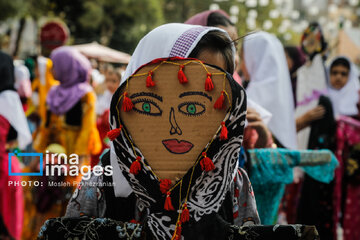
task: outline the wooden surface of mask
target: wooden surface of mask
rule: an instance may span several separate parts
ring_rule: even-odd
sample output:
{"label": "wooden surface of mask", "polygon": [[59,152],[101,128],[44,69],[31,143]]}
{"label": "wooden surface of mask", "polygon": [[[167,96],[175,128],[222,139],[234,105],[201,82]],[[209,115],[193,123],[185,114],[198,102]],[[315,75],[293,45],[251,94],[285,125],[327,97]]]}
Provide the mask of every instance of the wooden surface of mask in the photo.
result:
{"label": "wooden surface of mask", "polygon": [[[174,60],[169,63],[155,63],[144,66],[128,79],[127,86],[122,89],[122,94],[126,91],[133,104],[132,110],[127,112],[119,111],[120,117],[134,143],[141,151],[145,159],[157,176],[163,179],[177,180],[182,177],[198,158],[204,148],[212,139],[221,127],[231,103],[231,90],[228,80],[222,71],[210,66],[204,65],[197,61],[183,60]],[[223,109],[215,109],[214,105],[224,89],[227,94],[225,98]],[[207,71],[212,74],[211,77],[214,89],[210,91],[205,91],[205,82],[207,78]],[[188,83],[180,83],[178,76],[180,68],[179,64],[185,64],[183,71],[187,79]],[[156,86],[150,87],[146,86],[149,71],[153,71],[151,77]]]}

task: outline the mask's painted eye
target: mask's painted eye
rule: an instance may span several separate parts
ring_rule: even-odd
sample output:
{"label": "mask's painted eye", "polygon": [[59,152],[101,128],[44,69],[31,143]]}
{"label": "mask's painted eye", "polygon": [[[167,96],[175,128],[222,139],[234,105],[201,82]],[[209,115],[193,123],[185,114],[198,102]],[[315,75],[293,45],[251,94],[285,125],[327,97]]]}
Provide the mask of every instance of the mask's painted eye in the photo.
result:
{"label": "mask's painted eye", "polygon": [[162,115],[162,111],[158,105],[158,104],[153,101],[149,99],[137,99],[133,100],[133,102],[134,105],[133,110],[134,110],[139,113],[142,114],[153,116],[160,116]]}
{"label": "mask's painted eye", "polygon": [[142,108],[144,112],[150,113],[151,111],[151,104],[149,102],[145,102],[142,104]]}
{"label": "mask's painted eye", "polygon": [[178,107],[179,112],[180,112],[188,116],[198,116],[204,113],[206,109],[205,110],[205,105],[202,104],[197,102],[183,102],[185,103],[181,103]]}
{"label": "mask's painted eye", "polygon": [[186,109],[189,114],[195,114],[196,112],[196,105],[194,104],[188,104],[187,107],[187,109]]}

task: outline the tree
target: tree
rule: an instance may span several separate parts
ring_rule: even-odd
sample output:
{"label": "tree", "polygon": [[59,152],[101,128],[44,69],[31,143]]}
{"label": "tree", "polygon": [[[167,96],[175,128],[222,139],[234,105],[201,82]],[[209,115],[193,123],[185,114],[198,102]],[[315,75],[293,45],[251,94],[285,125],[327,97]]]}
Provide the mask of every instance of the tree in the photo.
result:
{"label": "tree", "polygon": [[11,18],[19,16],[25,9],[25,5],[24,7],[25,0],[10,0],[12,1],[6,0],[0,0],[0,10],[1,8],[0,21],[8,20],[6,19]]}
{"label": "tree", "polygon": [[92,41],[96,41],[122,51],[128,52],[132,52],[140,38],[151,29],[163,22],[163,16],[161,6],[161,0],[138,0],[134,1],[128,0],[86,0],[82,1],[66,0],[48,0],[54,5],[53,10],[56,15],[61,16],[65,22],[69,27],[71,34],[74,39],[74,43],[83,43]]}

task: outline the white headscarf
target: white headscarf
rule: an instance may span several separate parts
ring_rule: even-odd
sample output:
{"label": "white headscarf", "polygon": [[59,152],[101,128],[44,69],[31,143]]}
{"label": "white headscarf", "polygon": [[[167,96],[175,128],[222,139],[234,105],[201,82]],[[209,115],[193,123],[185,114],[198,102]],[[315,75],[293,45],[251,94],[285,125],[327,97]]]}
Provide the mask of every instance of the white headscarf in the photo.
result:
{"label": "white headscarf", "polygon": [[[139,67],[157,58],[178,57],[188,57],[193,50],[204,35],[210,31],[216,30],[223,32],[228,35],[225,31],[219,28],[175,23],[170,23],[158,27],[153,30],[143,37],[137,46],[126,69],[124,76],[122,78],[120,85],[124,83],[128,77],[132,75]],[[116,155],[113,144],[111,142],[110,153],[110,158],[114,173],[113,175],[114,187],[115,197],[127,197],[133,191],[123,175],[116,159]],[[235,47],[233,44],[234,60],[235,63]]]}
{"label": "white headscarf", "polygon": [[32,139],[28,124],[24,113],[20,98],[18,94],[14,88],[15,81],[14,76],[14,72],[13,61],[9,55],[5,54],[0,51],[0,79],[1,83],[0,94],[0,115],[7,119],[11,126],[17,131],[17,135],[18,145],[21,150],[25,149],[28,144],[31,143]]}
{"label": "white headscarf", "polygon": [[30,98],[32,94],[32,91],[30,77],[30,73],[28,69],[25,65],[19,64],[15,64],[14,72],[15,80],[15,88],[18,92],[20,96],[21,97]]}
{"label": "white headscarf", "polygon": [[[157,58],[178,57],[188,57],[197,44],[206,33],[215,30],[223,32],[228,36],[227,32],[219,28],[211,27],[207,27],[196,25],[192,25],[176,23],[170,23],[158,27],[153,30],[143,37],[137,46],[126,69],[124,76],[121,81],[121,84],[141,66]],[[235,52],[235,48],[233,45],[233,51]],[[234,55],[234,61],[235,59],[235,54]],[[231,41],[230,36],[229,39]]]}
{"label": "white headscarf", "polygon": [[29,128],[22,106],[18,93],[14,91],[10,90],[0,92],[0,115],[4,116],[9,122],[12,127],[17,131],[17,135],[18,145],[21,150],[25,149],[27,145],[31,143],[32,137]]}
{"label": "white headscarf", "polygon": [[274,36],[268,33],[262,31],[247,36],[244,40],[244,54],[245,64],[250,76],[250,82],[247,91],[248,97],[266,109],[273,115],[268,125],[269,129],[285,148],[297,149],[293,98],[290,77],[283,47],[279,40]]}
{"label": "white headscarf", "polygon": [[359,72],[355,65],[348,58],[344,56],[338,56],[329,63],[328,68],[328,74],[330,74],[330,68],[333,62],[337,59],[341,58],[345,58],[350,64],[350,71],[347,83],[342,88],[338,90],[331,87],[330,82],[328,84],[328,88],[329,96],[333,106],[333,111],[336,118],[340,115],[345,115],[350,116],[358,114],[358,109],[356,105],[359,101],[359,93],[360,89],[359,78]]}

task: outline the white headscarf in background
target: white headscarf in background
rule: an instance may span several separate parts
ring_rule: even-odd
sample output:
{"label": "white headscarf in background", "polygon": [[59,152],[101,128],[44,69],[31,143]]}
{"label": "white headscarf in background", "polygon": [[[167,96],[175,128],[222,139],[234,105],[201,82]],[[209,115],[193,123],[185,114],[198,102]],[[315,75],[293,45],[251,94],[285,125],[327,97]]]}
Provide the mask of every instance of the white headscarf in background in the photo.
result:
{"label": "white headscarf in background", "polygon": [[27,67],[21,63],[18,62],[17,64],[16,61],[14,65],[15,69],[14,75],[15,77],[15,88],[20,96],[21,97],[30,98],[32,94],[32,91],[30,77],[30,73]]}
{"label": "white headscarf in background", "polygon": [[350,64],[350,71],[348,76],[348,80],[344,87],[338,90],[331,87],[330,82],[328,84],[328,89],[329,97],[331,101],[333,106],[333,111],[336,118],[340,115],[346,115],[348,116],[357,115],[358,113],[357,103],[359,102],[359,93],[360,89],[359,78],[359,72],[355,65],[350,61],[350,59],[344,56],[338,56],[332,60],[328,66],[328,74],[330,74],[330,68],[332,64],[336,59],[343,58],[347,60]]}
{"label": "white headscarf in background", "polygon": [[[137,46],[126,69],[124,76],[122,78],[120,85],[124,84],[127,78],[133,74],[139,67],[157,58],[178,57],[188,57],[192,51],[204,35],[210,31],[216,30],[223,32],[228,35],[225,31],[219,28],[211,27],[206,27],[195,25],[180,24],[176,23],[171,23],[160,26],[156,28],[143,37]],[[113,144],[111,141],[110,154],[110,158],[114,173],[113,176],[114,182],[120,184],[114,184],[114,188],[115,196],[120,197],[127,197],[132,191],[131,187],[123,175],[119,166]],[[234,57],[235,59],[235,46],[233,46]]]}
{"label": "white headscarf in background", "polygon": [[21,150],[25,149],[27,145],[31,143],[32,137],[29,128],[21,102],[20,98],[18,94],[14,88],[15,83],[14,74],[14,68],[13,61],[10,56],[0,51],[0,115],[7,119],[11,126],[16,130],[17,134],[18,145]]}
{"label": "white headscarf in background", "polygon": [[297,149],[293,97],[289,72],[283,47],[280,41],[274,36],[268,33],[260,31],[256,33],[246,36],[244,40],[244,54],[245,64],[250,76],[250,82],[247,91],[248,97],[263,107],[271,113],[272,117],[268,125],[270,130],[283,146],[292,149]]}

